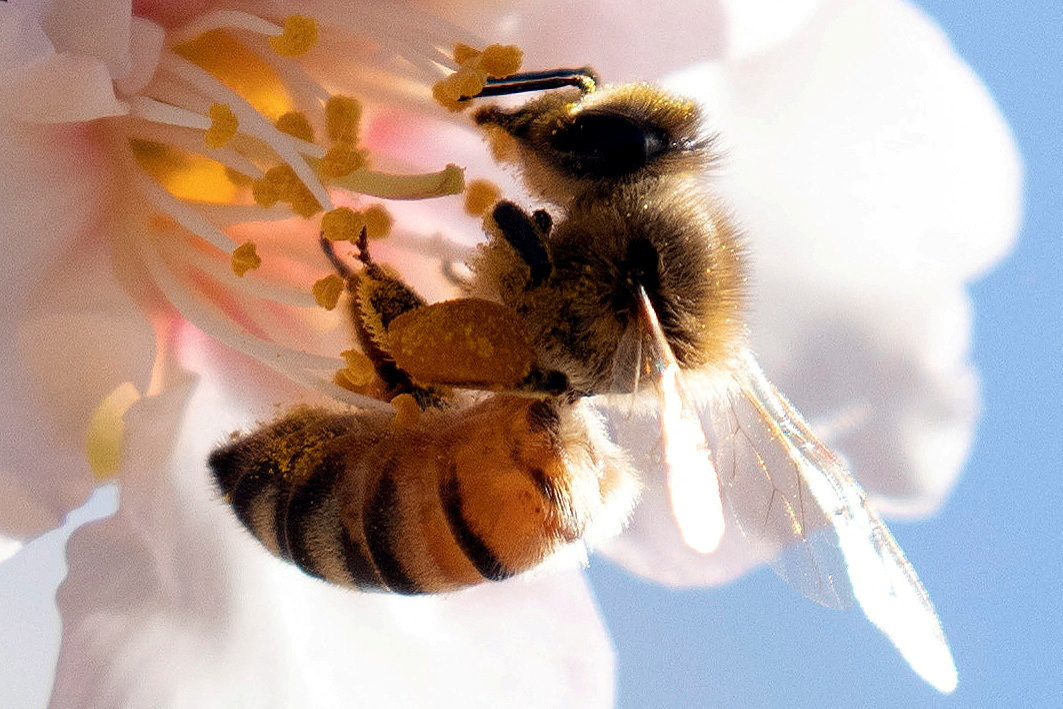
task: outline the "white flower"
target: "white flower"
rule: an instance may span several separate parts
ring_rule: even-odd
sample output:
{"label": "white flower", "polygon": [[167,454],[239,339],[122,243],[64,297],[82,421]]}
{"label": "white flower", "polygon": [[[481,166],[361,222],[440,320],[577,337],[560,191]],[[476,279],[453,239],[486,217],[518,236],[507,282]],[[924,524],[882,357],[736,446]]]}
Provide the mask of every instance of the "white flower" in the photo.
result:
{"label": "white flower", "polygon": [[[962,465],[977,406],[977,383],[968,361],[965,283],[1006,251],[1016,222],[1018,166],[1007,131],[981,87],[924,19],[896,0],[667,4],[569,0],[521,5],[435,5],[455,23],[450,27],[398,3],[314,2],[299,7],[322,28],[317,50],[288,61],[268,53],[265,36],[290,10],[278,3],[242,3],[242,14],[218,15],[193,4],[142,4],[137,18],[124,2],[55,1],[0,4],[1,111],[6,129],[0,136],[0,232],[9,245],[4,273],[2,443],[0,458],[0,534],[26,541],[57,525],[95,485],[82,453],[84,431],[102,399],[128,380],[142,396],[126,412],[118,513],[76,532],[68,547],[70,572],[58,595],[64,633],[53,699],[54,706],[220,706],[446,705],[606,706],[613,700],[610,645],[579,570],[532,576],[436,599],[362,595],[322,585],[259,551],[206,483],[205,456],[229,431],[269,416],[278,403],[341,395],[319,373],[343,345],[337,318],[293,317],[309,285],[326,271],[316,252],[316,223],[290,218],[285,210],[185,203],[152,186],[168,179],[129,138],[182,148],[203,137],[210,103],[228,103],[241,123],[305,176],[322,205],[344,195],[327,192],[297,153],[316,149],[278,134],[173,49],[216,24],[236,25],[290,91],[292,108],[320,111],[321,88],[367,97],[378,111],[363,140],[376,159],[440,172],[451,161],[496,176],[476,136],[454,123],[431,124],[439,109],[418,101],[433,73],[433,47],[469,39],[461,25],[492,41],[515,41],[526,50],[526,67],[594,64],[609,80],[656,79],[675,69],[674,86],[703,100],[731,149],[721,180],[749,234],[757,298],[753,311],[753,344],[775,379],[810,417],[833,425],[833,438],[870,490],[899,511],[929,512],[941,501]],[[630,529],[606,550],[633,570],[670,583],[718,583],[741,571],[748,561],[738,552],[702,557],[683,547],[668,513],[661,481],[645,460],[647,491]],[[440,199],[397,210],[397,248],[377,254],[403,264],[430,298],[444,295],[431,259],[416,260],[400,248],[438,231],[467,244],[479,237],[476,224]],[[236,281],[222,252],[249,238],[260,244],[266,278]]]}

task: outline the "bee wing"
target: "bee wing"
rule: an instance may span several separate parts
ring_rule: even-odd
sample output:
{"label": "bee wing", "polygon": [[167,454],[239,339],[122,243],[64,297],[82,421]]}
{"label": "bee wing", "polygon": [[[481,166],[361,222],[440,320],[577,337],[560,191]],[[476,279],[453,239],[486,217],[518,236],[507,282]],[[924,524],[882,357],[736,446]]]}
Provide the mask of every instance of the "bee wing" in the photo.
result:
{"label": "bee wing", "polygon": [[659,399],[659,418],[662,434],[662,450],[672,511],[684,541],[697,552],[708,553],[716,550],[723,536],[725,524],[719,482],[701,420],[686,389],[681,371],[645,291],[639,287],[639,322],[643,344],[639,349],[641,360],[639,367],[653,377]]}
{"label": "bee wing", "polygon": [[916,672],[943,693],[955,689],[958,674],[939,620],[925,589],[893,537],[840,460],[815,436],[801,416],[767,379],[753,357],[747,354],[734,375],[735,385],[727,403],[713,408],[711,421],[717,443],[716,460],[724,496],[741,530],[771,562],[776,571],[799,592],[825,605],[840,608],[855,598],[871,621],[885,633]]}

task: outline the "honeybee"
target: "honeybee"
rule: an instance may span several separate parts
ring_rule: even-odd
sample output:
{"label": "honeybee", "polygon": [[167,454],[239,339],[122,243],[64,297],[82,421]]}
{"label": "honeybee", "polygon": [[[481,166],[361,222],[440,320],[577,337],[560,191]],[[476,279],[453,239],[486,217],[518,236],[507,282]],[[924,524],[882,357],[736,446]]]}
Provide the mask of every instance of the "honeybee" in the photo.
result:
{"label": "honeybee", "polygon": [[[954,689],[957,674],[939,620],[919,580],[857,483],[765,376],[747,347],[742,313],[745,277],[737,232],[726,211],[704,188],[703,176],[715,157],[697,104],[646,84],[602,86],[588,69],[490,79],[481,96],[548,90],[519,108],[480,107],[472,120],[487,132],[500,159],[516,163],[531,193],[550,207],[530,212],[507,200],[496,203],[485,222],[489,238],[469,265],[474,276],[468,298],[431,305],[370,256],[364,238],[359,245],[360,270],[351,270],[322,242],[351,292],[351,321],[374,376],[364,390],[381,399],[409,396],[421,416],[396,418],[378,412],[338,413],[304,407],[213,452],[209,465],[241,521],[271,550],[315,576],[361,589],[413,593],[441,592],[521,573],[570,545],[619,529],[635,501],[637,484],[623,453],[609,439],[592,402],[621,395],[654,402],[661,428],[660,456],[668,475],[673,511],[685,541],[702,553],[715,550],[727,524],[735,524],[796,590],[826,605],[840,606],[854,598],[919,673],[942,692]],[[692,386],[712,386],[712,397],[696,396]]]}

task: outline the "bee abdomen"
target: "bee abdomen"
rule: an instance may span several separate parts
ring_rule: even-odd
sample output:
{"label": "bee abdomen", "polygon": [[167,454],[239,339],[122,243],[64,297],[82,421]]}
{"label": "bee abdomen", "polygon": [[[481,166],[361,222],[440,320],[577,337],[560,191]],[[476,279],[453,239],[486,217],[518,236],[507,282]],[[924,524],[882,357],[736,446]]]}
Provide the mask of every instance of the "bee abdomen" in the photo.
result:
{"label": "bee abdomen", "polygon": [[[395,428],[388,414],[339,415],[312,409],[298,410],[279,421],[216,451],[209,460],[212,471],[238,518],[269,550],[317,578],[367,591],[386,591],[404,594],[437,593],[508,578],[534,566],[584,533],[596,508],[604,505],[609,464],[594,460],[595,452],[563,443],[566,435],[555,405],[514,397],[495,397],[481,405],[458,411],[432,411],[426,424],[412,429]],[[583,426],[577,416],[566,425]]]}

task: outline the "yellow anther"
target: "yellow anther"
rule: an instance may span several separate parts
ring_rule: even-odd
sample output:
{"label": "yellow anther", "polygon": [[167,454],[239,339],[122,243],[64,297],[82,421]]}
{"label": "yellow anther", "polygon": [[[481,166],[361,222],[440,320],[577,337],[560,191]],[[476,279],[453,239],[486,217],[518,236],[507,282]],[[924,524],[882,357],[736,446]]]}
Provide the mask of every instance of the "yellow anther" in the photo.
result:
{"label": "yellow anther", "polygon": [[492,44],[485,48],[478,59],[480,68],[490,76],[496,78],[500,78],[512,75],[520,69],[524,53],[515,45]]}
{"label": "yellow anther", "polygon": [[125,429],[124,417],[129,408],[142,397],[132,382],[125,382],[117,387],[103,398],[91,416],[86,437],[86,454],[91,469],[97,481],[103,481],[113,478],[120,468],[122,461],[122,451]]}
{"label": "yellow anther", "polygon": [[305,218],[309,218],[321,211],[323,207],[310,190],[300,182],[298,190],[290,196],[290,203],[293,211],[297,214]]}
{"label": "yellow anther", "polygon": [[237,118],[233,112],[226,104],[215,103],[210,106],[208,114],[211,120],[211,125],[205,133],[204,142],[207,147],[216,148],[222,147],[235,136],[239,124]]}
{"label": "yellow anther", "polygon": [[469,68],[463,67],[449,78],[454,84],[460,96],[465,97],[471,97],[475,96],[481,92],[485,86],[488,76],[486,71],[478,68]]}
{"label": "yellow anther", "polygon": [[270,207],[278,201],[283,201],[290,204],[294,212],[304,217],[309,217],[321,210],[321,206],[313,194],[289,165],[283,164],[271,168],[267,170],[263,179],[255,182],[252,191],[256,203],[264,207]]}
{"label": "yellow anther", "polygon": [[236,275],[242,277],[247,271],[256,269],[260,267],[262,262],[260,257],[257,254],[254,242],[247,241],[235,249],[232,255],[231,262],[231,268]]}
{"label": "yellow anther", "polygon": [[373,239],[377,239],[385,237],[389,234],[393,225],[394,221],[389,212],[382,205],[376,204],[367,208],[364,212],[364,219],[368,238]]}
{"label": "yellow anther", "polygon": [[276,53],[283,56],[298,56],[306,53],[318,39],[318,27],[316,21],[312,18],[300,15],[291,15],[286,18],[282,35],[269,37],[269,43]]}
{"label": "yellow anther", "polygon": [[347,368],[341,371],[351,383],[357,386],[366,386],[371,382],[375,373],[375,368],[371,360],[360,351],[351,349],[342,352],[341,354],[347,362]]}
{"label": "yellow anther", "polygon": [[449,110],[457,112],[466,108],[466,104],[460,101],[461,96],[454,84],[445,79],[433,85],[432,92],[433,98],[441,105]]}
{"label": "yellow anther", "polygon": [[396,409],[396,414],[392,422],[392,426],[396,428],[410,428],[414,426],[420,417],[421,411],[414,398],[411,394],[405,393],[394,397],[391,401],[392,406]]}
{"label": "yellow anther", "polygon": [[501,190],[493,183],[484,179],[472,180],[468,185],[465,196],[464,208],[467,213],[473,216],[481,216],[492,206],[500,200]]}
{"label": "yellow anther", "polygon": [[357,140],[360,120],[362,113],[362,107],[359,101],[353,97],[341,95],[333,95],[327,101],[325,107],[325,120],[329,140],[333,143],[343,143],[353,145]]}
{"label": "yellow anther", "polygon": [[480,93],[486,84],[488,76],[486,72],[473,66],[463,66],[457,71],[433,86],[433,96],[441,104],[451,110],[456,111],[461,110],[467,105],[459,99],[473,97]]}
{"label": "yellow anther", "polygon": [[341,143],[331,147],[321,159],[318,165],[318,170],[321,176],[327,178],[337,178],[345,176],[356,170],[366,166],[367,162],[365,151],[352,149]]}
{"label": "yellow anther", "polygon": [[459,42],[454,45],[453,56],[455,62],[460,65],[464,65],[480,56],[480,51],[468,45]]}
{"label": "yellow anther", "polygon": [[312,293],[318,305],[327,310],[334,310],[345,287],[345,282],[343,278],[336,274],[331,274],[320,279],[313,284]]}
{"label": "yellow anther", "polygon": [[308,142],[313,142],[313,129],[308,119],[304,113],[296,111],[289,111],[279,117],[276,123],[277,129],[285,133]]}
{"label": "yellow anther", "polygon": [[335,242],[340,241],[348,241],[356,244],[362,230],[366,225],[366,219],[362,214],[347,207],[340,207],[329,211],[324,214],[321,221],[321,228],[322,234],[327,240]]}
{"label": "yellow anther", "polygon": [[276,204],[281,198],[280,186],[266,178],[262,178],[254,181],[252,184],[252,195],[257,205],[264,208],[269,208]]}

